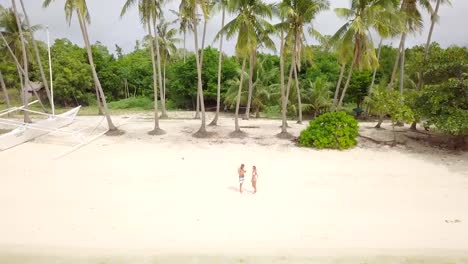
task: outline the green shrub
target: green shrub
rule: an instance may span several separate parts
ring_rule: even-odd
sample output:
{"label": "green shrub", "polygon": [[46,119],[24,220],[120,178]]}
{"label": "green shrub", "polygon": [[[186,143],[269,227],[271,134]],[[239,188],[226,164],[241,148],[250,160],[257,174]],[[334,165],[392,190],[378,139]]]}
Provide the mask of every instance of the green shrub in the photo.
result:
{"label": "green shrub", "polygon": [[299,139],[299,143],[301,146],[314,147],[321,149],[326,148],[339,149],[341,150],[350,148],[356,145],[357,143],[356,137],[358,136],[358,124],[354,117],[348,115],[344,112],[329,112],[318,117],[312,121],[306,129],[301,132]]}
{"label": "green shrub", "polygon": [[[148,110],[152,110],[154,106],[153,104],[153,100],[147,97],[134,97],[130,98],[117,101],[110,102],[109,104],[109,108],[112,109],[129,109]],[[161,106],[159,103],[159,107]]]}
{"label": "green shrub", "polygon": [[169,110],[176,110],[178,109],[176,104],[175,101],[168,99],[166,102],[166,109]]}

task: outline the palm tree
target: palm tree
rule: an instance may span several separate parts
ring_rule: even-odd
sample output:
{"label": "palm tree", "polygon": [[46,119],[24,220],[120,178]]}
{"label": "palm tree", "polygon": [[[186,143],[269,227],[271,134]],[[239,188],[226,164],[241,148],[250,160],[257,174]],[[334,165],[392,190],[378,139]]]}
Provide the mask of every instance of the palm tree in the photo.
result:
{"label": "palm tree", "polygon": [[340,40],[336,43],[332,43],[333,46],[337,55],[338,61],[341,66],[340,71],[339,77],[335,91],[333,101],[333,106],[337,106],[338,102],[338,98],[347,64],[352,60],[353,52],[353,47],[352,42],[347,42]]}
{"label": "palm tree", "polygon": [[257,54],[257,50],[261,48],[266,48],[275,51],[277,50],[273,41],[270,37],[270,34],[274,32],[274,26],[268,23],[263,25],[263,29],[257,33],[258,37],[258,41],[257,46],[254,51],[250,54],[249,63],[249,71],[250,71],[249,75],[248,98],[244,119],[249,120],[250,116],[250,110],[252,101],[253,87],[254,89],[253,81],[255,73],[254,69],[255,69]]}
{"label": "palm tree", "polygon": [[[384,39],[395,36],[399,34],[403,31],[404,31],[404,14],[400,12],[396,15],[400,15],[399,19],[395,18],[393,22],[393,26],[392,26],[377,24],[375,28],[374,29],[376,30],[380,37],[380,41],[378,47],[377,60],[380,61],[381,52]],[[374,86],[376,78],[377,68],[376,66],[373,71],[372,79],[370,87],[371,90],[373,86]]]}
{"label": "palm tree", "polygon": [[[93,77],[95,84],[95,88],[98,90],[106,119],[107,121],[109,131],[116,131],[117,129],[113,123],[111,118],[109,112],[105,96],[95,68],[89,37],[87,30],[87,26],[90,22],[90,15],[87,7],[86,0],[65,0],[65,14],[67,22],[71,25],[71,19],[74,12],[76,12],[87,51],[88,58],[90,65]],[[42,3],[44,7],[48,7],[53,0],[46,0]]]}
{"label": "palm tree", "polygon": [[284,34],[288,27],[288,26],[285,22],[285,15],[281,11],[277,3],[273,8],[275,15],[280,17],[281,22],[273,26],[278,34],[279,31],[280,43],[280,81],[279,86],[280,84],[281,106],[281,118],[282,120],[281,131],[278,135],[278,137],[283,138],[290,138],[293,136],[287,132],[287,107],[288,99],[286,95],[285,82],[284,76],[285,72],[284,68],[285,68],[284,62],[285,54],[285,43]]}
{"label": "palm tree", "polygon": [[[191,13],[188,1],[182,0],[179,6],[179,12],[173,10],[169,10],[178,17],[172,23],[180,23],[179,31],[183,33],[183,58],[184,64],[186,61],[186,33],[193,30],[193,24],[190,18]],[[199,120],[200,116],[200,96],[197,88],[196,103],[196,107],[195,109],[196,113],[194,118]],[[201,21],[198,14],[196,14],[197,18],[197,22]],[[202,47],[202,51],[204,48],[204,38],[203,36]],[[205,20],[204,32],[206,32],[206,27],[207,23]]]}
{"label": "palm tree", "polygon": [[[16,58],[22,58],[22,48],[21,39],[19,31],[15,13],[12,7],[7,9],[3,8],[0,4],[0,30],[5,38],[8,45],[12,50]],[[24,35],[29,35],[31,30],[35,31],[41,27],[37,25],[30,29],[25,25],[24,21],[21,16],[19,16],[22,29]],[[28,45],[26,45],[28,56],[30,56],[31,52]],[[5,46],[5,50],[2,51],[5,53],[9,53],[6,50],[6,43]]]}
{"label": "palm tree", "polygon": [[446,4],[451,5],[451,1],[449,0],[432,0],[437,2],[434,10],[431,14],[431,24],[426,43],[425,47],[425,51],[422,65],[419,76],[420,76],[418,84],[418,89],[420,90],[424,84],[424,82],[423,84],[424,78],[422,78],[424,66],[426,65],[427,61],[429,58],[429,49],[435,24],[437,23],[439,18],[438,14],[439,8],[441,4]]}
{"label": "palm tree", "polygon": [[202,81],[202,54],[200,54],[199,50],[198,35],[198,31],[197,27],[198,23],[198,10],[199,5],[205,16],[205,20],[208,13],[208,9],[207,2],[203,0],[182,0],[180,7],[180,13],[187,17],[188,20],[193,28],[194,41],[195,49],[195,55],[197,67],[197,97],[199,101],[202,115],[201,120],[201,126],[199,130],[195,133],[195,136],[202,137],[207,136],[206,125],[206,121],[204,100],[203,96]]}
{"label": "palm tree", "polygon": [[249,58],[249,71],[248,90],[248,99],[247,101],[245,114],[243,118],[243,119],[248,120],[249,120],[250,116],[250,107],[252,99],[253,87],[254,70],[255,66],[255,62],[257,50],[256,48],[250,55]]}
{"label": "palm tree", "polygon": [[366,68],[374,68],[378,66],[378,62],[376,56],[374,46],[369,35],[369,29],[381,28],[380,30],[398,25],[399,17],[395,10],[395,2],[392,0],[353,0],[351,4],[351,8],[336,8],[335,11],[338,16],[348,20],[335,34],[330,41],[335,42],[341,41],[347,45],[352,43],[353,49],[353,58],[350,66],[347,80],[338,103],[338,108],[342,108],[341,107],[352,77],[353,70],[357,67],[361,69]]}
{"label": "palm tree", "polygon": [[[28,60],[27,56],[26,43],[23,32],[23,26],[20,19],[19,15],[17,11],[16,4],[15,0],[12,0],[12,6],[13,10],[16,20],[18,30],[21,42],[22,57],[23,67],[23,71],[25,83],[29,85],[34,92],[36,92],[35,91],[30,84],[29,74],[28,67]],[[27,107],[28,103],[27,95],[27,91],[26,91],[23,86],[22,92],[23,102],[24,107]],[[24,122],[31,122],[31,121],[26,113],[25,112],[24,118]],[[45,111],[45,107],[41,104]],[[35,95],[39,98],[37,94]],[[41,102],[40,99],[39,102]]]}
{"label": "palm tree", "polygon": [[[158,101],[158,76],[157,63],[155,57],[155,50],[154,43],[159,44],[158,37],[153,36],[153,32],[156,30],[151,28],[155,26],[154,20],[156,20],[157,15],[158,11],[158,7],[155,1],[147,0],[138,0],[138,8],[140,15],[141,22],[148,32],[149,41],[150,47],[149,46],[151,58],[153,73],[153,83],[154,105],[154,114],[155,118],[154,129],[148,133],[154,135],[160,135],[165,134],[165,131],[161,129],[159,124]],[[122,9],[121,13],[121,17],[126,13],[131,6],[137,3],[136,0],[127,0]],[[162,82],[159,77],[159,86],[162,90]],[[156,46],[156,54],[159,54],[159,50]],[[160,55],[156,55],[158,59]],[[163,98],[161,95],[161,101]]]}
{"label": "palm tree", "polygon": [[422,7],[432,13],[432,7],[429,0],[402,0],[401,7],[400,11],[404,14],[404,29],[401,34],[401,37],[396,59],[389,84],[387,89],[392,89],[396,77],[396,73],[398,69],[398,66],[400,66],[400,82],[399,87],[401,95],[403,92],[404,76],[405,54],[405,45],[406,39],[408,34],[413,32],[420,31],[423,27],[423,20],[422,15],[418,7],[419,4]]}
{"label": "palm tree", "polygon": [[[215,126],[216,126],[218,121],[220,108],[221,94],[221,84],[222,60],[223,52],[222,54],[223,46],[223,34],[221,34],[219,40],[219,48],[218,69],[217,90],[217,103],[215,116],[211,123],[208,125]],[[226,13],[227,0],[219,0],[216,5],[217,8],[221,8],[222,10],[222,15],[221,30],[224,26],[225,22],[225,11]]]}
{"label": "palm tree", "polygon": [[[380,63],[381,52],[383,44],[383,42],[384,38],[382,36],[380,39],[379,45],[378,46],[377,59]],[[376,67],[373,69],[372,80],[370,86],[371,89],[374,86],[376,78],[377,71],[378,67]]]}
{"label": "palm tree", "polygon": [[[255,116],[258,117],[260,112],[272,98],[276,98],[278,95],[276,91],[278,86],[275,82],[279,73],[277,68],[264,65],[268,63],[268,59],[262,59],[257,63],[256,70],[256,79],[253,85],[254,89],[251,95],[251,104]],[[227,81],[228,89],[225,96],[224,104],[230,109],[235,108],[237,103],[238,88],[240,84],[240,77]],[[249,91],[243,89],[240,101],[242,105],[246,105],[248,101]],[[248,72],[243,72],[243,85],[248,85],[249,79]]]}
{"label": "palm tree", "polygon": [[[298,101],[298,123],[302,123],[302,116],[301,95],[299,87],[298,71],[302,70],[300,60],[303,46],[305,41],[304,36],[305,32],[304,31],[306,26],[312,23],[312,21],[316,18],[317,14],[329,8],[329,0],[286,0],[281,3],[281,8],[284,10],[286,21],[289,25],[289,30],[286,37],[292,50],[291,51],[292,60],[291,63],[291,67],[293,71],[296,86],[296,90]],[[319,34],[311,28],[310,28],[309,32],[316,36]]]}
{"label": "palm tree", "polygon": [[[179,33],[180,31],[183,35],[183,61],[185,64],[186,60],[186,36],[187,32],[191,30],[191,25],[188,20],[186,16],[183,13],[175,11],[176,10],[170,10],[173,14],[177,16],[177,17],[172,23],[181,25],[179,27]],[[182,0],[181,5],[183,2]]]}
{"label": "palm tree", "polygon": [[28,15],[27,14],[23,0],[20,0],[20,2],[23,12],[25,19],[26,24],[29,29],[30,34],[29,34],[31,41],[35,54],[37,63],[40,71],[41,79],[45,89],[48,98],[51,106],[53,105],[53,104],[50,91],[49,86],[40,57],[39,50],[34,37],[34,30],[31,30],[31,26]]}
{"label": "palm tree", "polygon": [[[247,86],[248,84],[248,73],[239,69],[238,71],[239,75],[238,77],[235,77],[229,80],[227,80],[226,85],[228,89],[227,90],[224,97],[224,103],[227,109],[235,109],[237,105],[237,101],[239,88],[240,85],[242,80],[242,86]],[[241,93],[240,99],[240,103],[242,104],[246,104],[247,100],[248,92],[244,90]]]}
{"label": "palm tree", "polygon": [[314,118],[324,110],[331,106],[332,104],[330,97],[331,94],[330,89],[330,84],[323,79],[317,78],[314,82],[310,81],[309,82],[308,86],[306,86],[305,97],[305,101],[308,102],[304,106],[305,109],[310,108],[314,114]]}
{"label": "palm tree", "polygon": [[168,117],[165,104],[165,99],[163,93],[162,77],[161,60],[160,50],[159,43],[159,39],[157,31],[158,18],[161,14],[161,8],[158,1],[154,1],[156,9],[153,16],[153,30],[155,38],[155,45],[157,64],[158,78],[160,90],[161,106],[161,116],[162,118],[166,118]]}
{"label": "palm tree", "polygon": [[[12,8],[8,9],[0,8],[0,28],[3,28],[1,32],[4,44],[16,64],[21,83],[21,88],[25,84],[32,87],[29,77],[28,66],[29,63],[27,58],[30,53],[25,36],[29,35],[31,30],[32,31],[39,29],[39,26],[34,26],[28,30],[16,10],[16,3],[12,1]],[[21,96],[24,106],[27,110],[28,99],[26,91],[22,88]],[[48,112],[43,103],[36,90],[32,89],[33,92],[44,111]],[[31,122],[27,111],[24,111],[24,121]],[[17,57],[22,57],[20,62]],[[21,75],[26,76],[23,79]]]}
{"label": "palm tree", "polygon": [[222,30],[218,34],[218,38],[221,34],[225,34],[227,39],[231,39],[237,35],[236,49],[236,54],[242,61],[242,67],[239,88],[237,98],[235,117],[235,130],[233,135],[241,133],[238,119],[243,80],[247,58],[254,53],[258,46],[259,40],[259,36],[265,31],[269,24],[264,18],[265,17],[272,18],[272,9],[270,5],[266,4],[260,0],[234,0],[229,2],[228,10],[233,13],[237,11],[237,15],[234,19],[224,26]]}
{"label": "palm tree", "polygon": [[277,79],[279,71],[275,64],[267,57],[261,57],[256,64],[256,79],[253,85],[254,88],[251,100],[252,104],[252,108],[254,111],[254,116],[259,118],[259,111],[265,108],[268,102],[273,102],[279,100],[281,97],[278,91],[279,84],[277,83]]}
{"label": "palm tree", "polygon": [[174,28],[169,28],[171,23],[161,20],[159,25],[157,27],[158,35],[160,46],[160,50],[163,67],[162,73],[163,75],[163,85],[161,89],[163,90],[163,96],[161,100],[165,100],[166,96],[166,65],[172,56],[176,53],[177,49],[175,43],[179,42],[180,40],[174,36],[178,35],[177,34],[177,30]]}
{"label": "palm tree", "polygon": [[[206,33],[208,22],[211,16],[211,14],[216,3],[212,0],[197,0],[200,1],[200,7],[201,7],[204,20],[203,27],[202,35],[201,48],[199,51],[200,53],[199,57],[200,69],[203,69],[203,65],[204,55],[205,45]],[[195,119],[199,119],[200,109],[200,102],[201,98],[200,94],[197,95],[196,106],[196,114]]]}

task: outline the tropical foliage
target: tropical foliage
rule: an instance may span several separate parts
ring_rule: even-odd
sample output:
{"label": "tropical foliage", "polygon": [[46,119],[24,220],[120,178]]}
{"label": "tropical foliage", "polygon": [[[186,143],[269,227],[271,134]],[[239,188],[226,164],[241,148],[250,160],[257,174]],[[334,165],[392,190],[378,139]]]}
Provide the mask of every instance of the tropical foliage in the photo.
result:
{"label": "tropical foliage", "polygon": [[[387,117],[393,124],[413,120],[425,122],[427,126],[455,136],[467,135],[467,88],[466,69],[468,53],[466,47],[441,48],[437,43],[429,44],[438,16],[439,6],[451,3],[447,0],[348,0],[349,5],[333,10],[345,22],[333,36],[322,36],[313,25],[320,12],[329,8],[327,0],[297,0],[268,4],[260,0],[206,1],[202,0],[182,0],[176,13],[177,19],[171,23],[165,21],[164,3],[145,0],[127,0],[122,10],[122,15],[135,5],[138,9],[142,24],[148,35],[137,41],[133,51],[125,51],[116,43],[115,53],[98,41],[92,44],[87,34],[91,15],[84,0],[65,0],[66,21],[71,22],[72,15],[77,17],[86,46],[81,47],[66,39],[56,39],[51,47],[55,101],[58,107],[70,107],[76,105],[96,105],[105,110],[111,128],[112,123],[105,105],[106,99],[121,107],[135,107],[135,102],[147,109],[148,100],[153,100],[155,113],[155,131],[162,132],[159,126],[158,100],[162,107],[161,116],[165,116],[166,103],[178,109],[209,111],[220,110],[236,112],[235,131],[240,131],[238,116],[245,113],[244,118],[248,119],[250,110],[256,117],[265,114],[283,118],[282,132],[286,132],[286,118],[318,118],[341,107],[349,113],[353,109],[366,112],[365,117],[379,119],[379,127]],[[44,82],[44,75],[48,76],[48,66],[41,72],[40,61],[48,61],[46,45],[38,40],[34,42],[33,33],[42,27],[29,24],[27,17],[15,8],[0,7],[0,73],[7,89],[2,89],[1,103],[9,100],[19,104],[18,92],[27,80]],[[205,47],[206,24],[216,10],[229,14],[232,20],[222,25],[214,41],[220,41],[219,50],[211,46]],[[407,36],[419,31],[430,24],[426,45],[407,48],[405,42]],[[235,56],[229,56],[221,51],[223,38],[236,39]],[[185,47],[187,33],[193,35],[197,51],[187,51]],[[384,39],[397,36],[401,38],[399,47],[385,46]],[[378,49],[372,37],[372,30],[379,35]],[[425,11],[431,16],[428,24],[423,19]],[[318,46],[306,42],[311,38],[318,40]],[[206,132],[204,114],[200,132]],[[396,82],[399,77],[399,92],[393,92]],[[273,41],[275,36],[280,38],[280,47]],[[44,0],[44,5],[53,4],[54,0]],[[33,46],[37,42],[38,60]],[[272,26],[275,17],[281,21]],[[215,118],[211,124],[217,125]]]}
{"label": "tropical foliage", "polygon": [[299,144],[302,146],[319,148],[320,149],[327,148],[344,150],[352,147],[357,144],[358,128],[358,122],[351,116],[341,111],[339,112],[332,112],[324,114],[312,121],[307,128],[301,132],[299,139]]}

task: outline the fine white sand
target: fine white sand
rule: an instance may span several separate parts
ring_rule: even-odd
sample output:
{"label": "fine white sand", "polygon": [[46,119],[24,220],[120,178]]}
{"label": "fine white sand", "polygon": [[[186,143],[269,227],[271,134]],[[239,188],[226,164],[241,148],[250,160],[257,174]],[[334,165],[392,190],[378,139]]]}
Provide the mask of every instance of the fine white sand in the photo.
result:
{"label": "fine white sand", "polygon": [[[216,133],[211,139],[197,139],[190,135],[198,129],[200,121],[187,119],[161,120],[161,126],[168,134],[154,137],[146,134],[153,126],[151,115],[139,114],[129,119],[123,116],[115,117],[115,123],[128,122],[119,127],[127,133],[117,137],[104,136],[84,147],[60,159],[53,159],[56,155],[71,148],[74,143],[62,135],[49,135],[0,153],[0,251],[3,255],[33,252],[43,254],[79,254],[83,253],[108,254],[238,256],[278,256],[301,257],[338,255],[451,256],[468,256],[468,157],[466,153],[450,153],[438,150],[411,151],[404,148],[370,147],[363,143],[349,151],[316,150],[296,147],[291,141],[276,138],[280,121],[260,119],[240,122],[248,136],[243,139],[228,138],[234,122],[229,116],[220,120],[221,126],[207,129]],[[246,164],[247,174],[244,193],[240,195],[236,171],[241,162]],[[259,173],[258,193],[253,195],[250,181],[251,165],[256,165]],[[81,121],[74,128],[97,124],[99,117],[80,117]],[[291,122],[290,132],[297,136],[304,126]]]}

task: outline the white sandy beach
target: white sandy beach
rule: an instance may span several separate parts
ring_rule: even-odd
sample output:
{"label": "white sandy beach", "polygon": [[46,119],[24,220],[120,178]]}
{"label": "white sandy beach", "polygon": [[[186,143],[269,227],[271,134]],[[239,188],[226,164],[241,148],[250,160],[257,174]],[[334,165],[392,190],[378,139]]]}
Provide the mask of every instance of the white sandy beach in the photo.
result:
{"label": "white sandy beach", "polygon": [[[434,256],[455,258],[454,263],[468,263],[468,155],[426,148],[415,150],[375,146],[364,143],[349,151],[322,151],[296,147],[293,142],[276,138],[281,123],[277,120],[256,119],[240,122],[248,136],[244,139],[232,139],[227,135],[234,128],[231,118],[222,118],[220,127],[208,129],[217,133],[210,139],[197,139],[190,135],[199,128],[199,121],[187,119],[161,120],[161,126],[168,134],[154,138],[146,134],[152,127],[151,115],[133,115],[130,121],[122,116],[115,118],[117,124],[127,121],[121,128],[126,134],[116,137],[104,136],[84,147],[60,159],[53,159],[56,155],[72,147],[72,141],[50,135],[0,153],[0,257],[0,263],[14,262],[6,256],[26,254],[111,254],[131,255],[278,256],[299,257],[328,256]],[[239,193],[236,170],[240,163],[246,163],[248,179],[243,195]],[[251,165],[256,165],[259,173],[258,193],[254,195],[250,184]],[[82,126],[96,123],[99,117],[80,117]],[[297,135],[305,126],[290,122],[292,134]],[[34,263],[23,260],[14,263]],[[366,124],[361,124],[361,130],[365,130]]]}

